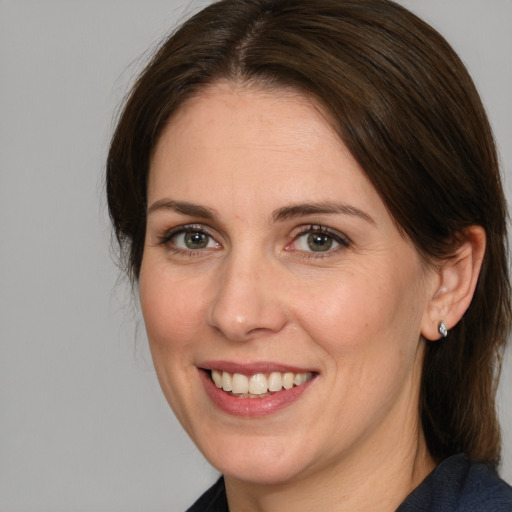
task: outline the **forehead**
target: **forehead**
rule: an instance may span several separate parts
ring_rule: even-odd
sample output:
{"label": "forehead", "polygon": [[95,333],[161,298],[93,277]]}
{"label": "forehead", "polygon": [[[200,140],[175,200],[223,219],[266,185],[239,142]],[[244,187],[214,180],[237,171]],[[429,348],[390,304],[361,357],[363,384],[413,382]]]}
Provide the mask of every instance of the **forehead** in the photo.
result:
{"label": "forehead", "polygon": [[[340,150],[345,147],[332,128],[333,124],[322,106],[312,97],[289,88],[266,88],[256,85],[221,81],[210,85],[185,101],[172,116],[159,140],[153,158],[163,145],[179,138],[181,144],[186,141],[186,148],[198,144],[203,146],[207,139],[211,146],[229,147],[227,138],[231,139],[233,149],[237,143],[240,150],[257,149],[263,146],[281,148],[292,147],[297,151],[309,149],[304,146],[304,137],[308,136],[310,146],[315,140],[314,133],[323,132],[324,142],[332,144]],[[296,130],[297,123],[303,123],[304,130]],[[329,137],[325,138],[325,132],[329,132]]]}
{"label": "forehead", "polygon": [[279,202],[351,201],[363,206],[370,206],[382,216],[385,211],[384,205],[355,160],[336,133],[323,109],[311,98],[290,90],[266,90],[245,86],[241,87],[228,83],[219,83],[206,89],[183,105],[169,121],[156,147],[151,163],[148,193],[150,202],[167,195],[180,200],[201,201],[212,206],[224,206],[228,196],[230,203],[241,211],[248,209],[251,205],[261,207],[266,202],[269,208],[279,207]]}

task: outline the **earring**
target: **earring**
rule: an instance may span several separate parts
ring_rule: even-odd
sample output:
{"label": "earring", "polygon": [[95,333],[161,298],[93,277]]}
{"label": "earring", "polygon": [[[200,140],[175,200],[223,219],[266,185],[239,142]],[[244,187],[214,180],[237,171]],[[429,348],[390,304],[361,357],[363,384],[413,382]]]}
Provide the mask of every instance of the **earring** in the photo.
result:
{"label": "earring", "polygon": [[446,338],[448,334],[448,330],[444,322],[445,321],[441,321],[438,326],[438,332],[445,338]]}

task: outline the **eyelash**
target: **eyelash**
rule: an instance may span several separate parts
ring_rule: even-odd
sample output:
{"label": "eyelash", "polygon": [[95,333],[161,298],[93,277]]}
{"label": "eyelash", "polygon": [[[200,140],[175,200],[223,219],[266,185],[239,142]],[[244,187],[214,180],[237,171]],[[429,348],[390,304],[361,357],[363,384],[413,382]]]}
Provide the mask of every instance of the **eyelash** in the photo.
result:
{"label": "eyelash", "polygon": [[[192,257],[199,257],[204,256],[204,251],[210,250],[213,248],[195,249],[186,249],[177,247],[172,243],[172,239],[178,235],[190,232],[204,235],[215,241],[215,238],[207,231],[203,225],[189,224],[191,225],[182,225],[165,232],[158,240],[158,245],[166,246],[170,251],[176,254]],[[216,242],[219,246],[218,242]]]}
{"label": "eyelash", "polygon": [[[311,224],[301,228],[293,237],[290,243],[286,245],[285,250],[290,252],[294,251],[304,258],[325,258],[343,249],[348,248],[351,244],[350,239],[345,235],[319,224]],[[202,234],[208,237],[218,245],[220,245],[203,225],[191,224],[189,225],[182,225],[165,232],[158,240],[158,245],[166,246],[169,250],[176,254],[193,257],[199,257],[203,256],[205,252],[215,248],[208,247],[200,249],[185,249],[176,247],[172,242],[172,239],[177,236],[189,232]],[[291,245],[295,245],[301,237],[313,234],[321,234],[329,237],[340,246],[336,248],[325,251],[308,251],[288,249]]]}
{"label": "eyelash", "polygon": [[301,257],[308,259],[317,258],[315,259],[328,257],[341,250],[348,248],[351,244],[351,240],[345,235],[319,224],[310,224],[310,225],[302,227],[299,232],[294,235],[292,241],[285,247],[288,247],[293,244],[296,244],[299,239],[305,235],[318,234],[326,235],[339,244],[339,247],[325,251],[297,251]]}

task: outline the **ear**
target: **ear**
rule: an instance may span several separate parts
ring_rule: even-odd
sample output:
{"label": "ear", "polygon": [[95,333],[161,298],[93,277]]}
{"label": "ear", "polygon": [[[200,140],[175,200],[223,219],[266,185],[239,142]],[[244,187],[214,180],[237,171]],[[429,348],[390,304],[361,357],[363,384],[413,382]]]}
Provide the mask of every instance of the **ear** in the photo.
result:
{"label": "ear", "polygon": [[448,259],[442,261],[436,270],[437,274],[434,279],[433,292],[423,318],[421,332],[424,337],[430,340],[435,340],[443,337],[439,332],[439,325],[441,321],[445,324],[448,330],[457,324],[464,314],[471,302],[478,279],[486,247],[486,237],[484,229],[480,226],[469,226],[460,235],[461,241],[454,255]]}

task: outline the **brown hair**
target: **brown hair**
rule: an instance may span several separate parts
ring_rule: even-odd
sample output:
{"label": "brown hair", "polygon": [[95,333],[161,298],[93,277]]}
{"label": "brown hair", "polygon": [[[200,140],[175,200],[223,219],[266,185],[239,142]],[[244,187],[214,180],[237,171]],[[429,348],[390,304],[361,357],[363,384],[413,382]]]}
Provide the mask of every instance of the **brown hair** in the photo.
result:
{"label": "brown hair", "polygon": [[165,41],[137,81],[127,101],[112,140],[107,165],[107,188],[109,211],[130,276],[138,278],[143,252],[146,218],[146,189],[151,153],[167,121],[185,101],[216,80],[225,79],[267,87],[290,87],[316,97],[329,113],[340,136],[382,198],[394,220],[428,262],[451,256],[461,233],[470,225],[481,225],[487,233],[487,246],[479,281],[470,307],[446,341],[427,343],[422,379],[421,416],[429,451],[439,460],[459,451],[495,466],[499,463],[500,437],[494,402],[500,363],[511,321],[506,244],[506,210],[492,133],[482,104],[468,72],[448,43],[433,29],[401,6],[387,0],[221,0],[200,11]]}

